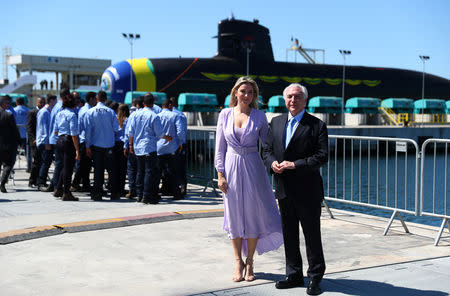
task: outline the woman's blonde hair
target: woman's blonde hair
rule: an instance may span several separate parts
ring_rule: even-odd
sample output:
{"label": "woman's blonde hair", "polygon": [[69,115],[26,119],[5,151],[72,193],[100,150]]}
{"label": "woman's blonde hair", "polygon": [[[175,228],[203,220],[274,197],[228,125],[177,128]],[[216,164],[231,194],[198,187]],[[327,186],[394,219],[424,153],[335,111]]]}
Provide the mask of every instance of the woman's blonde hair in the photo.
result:
{"label": "woman's blonde hair", "polygon": [[250,102],[250,107],[256,109],[258,108],[257,100],[258,100],[259,93],[259,89],[255,81],[251,78],[247,76],[243,76],[238,79],[235,84],[231,91],[230,96],[230,102],[229,107],[233,107],[237,105],[238,101],[236,95],[236,93],[239,88],[242,84],[249,84],[252,86],[253,90],[253,98],[251,104]]}

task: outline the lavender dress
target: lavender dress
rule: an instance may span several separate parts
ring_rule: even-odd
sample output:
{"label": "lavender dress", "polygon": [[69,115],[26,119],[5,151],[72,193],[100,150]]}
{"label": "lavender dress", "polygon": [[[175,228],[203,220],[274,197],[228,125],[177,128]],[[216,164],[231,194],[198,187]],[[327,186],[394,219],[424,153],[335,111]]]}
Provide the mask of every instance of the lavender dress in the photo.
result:
{"label": "lavender dress", "polygon": [[[257,145],[258,139],[264,141],[268,132],[268,123],[264,113],[256,109],[251,109],[248,124],[239,132],[238,128],[234,127],[234,116],[232,108],[225,108],[219,115],[216,138],[215,165],[218,172],[223,172],[229,187],[227,194],[223,194],[224,206],[224,220],[223,229],[227,232],[230,239],[241,237],[245,239],[250,238],[258,238],[256,250],[260,255],[266,252],[278,249],[283,243],[281,220],[274,196],[265,167],[258,151]],[[247,247],[246,240],[244,240],[242,253],[247,257]]]}

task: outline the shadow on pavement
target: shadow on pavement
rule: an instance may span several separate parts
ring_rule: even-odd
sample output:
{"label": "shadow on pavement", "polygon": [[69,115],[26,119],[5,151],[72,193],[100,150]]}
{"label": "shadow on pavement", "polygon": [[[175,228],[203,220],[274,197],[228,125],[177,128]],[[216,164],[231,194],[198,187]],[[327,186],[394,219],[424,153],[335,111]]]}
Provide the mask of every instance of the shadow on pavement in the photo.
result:
{"label": "shadow on pavement", "polygon": [[405,287],[397,286],[385,282],[381,282],[366,280],[336,279],[330,279],[324,278],[321,285],[323,292],[335,292],[342,293],[346,295],[376,296],[383,295],[410,296],[416,295],[419,296],[440,296],[449,295],[449,294],[441,291],[421,289],[417,289]]}
{"label": "shadow on pavement", "polygon": [[0,202],[13,202],[28,201],[24,199],[17,200],[16,199],[14,200],[4,199],[0,199]]}

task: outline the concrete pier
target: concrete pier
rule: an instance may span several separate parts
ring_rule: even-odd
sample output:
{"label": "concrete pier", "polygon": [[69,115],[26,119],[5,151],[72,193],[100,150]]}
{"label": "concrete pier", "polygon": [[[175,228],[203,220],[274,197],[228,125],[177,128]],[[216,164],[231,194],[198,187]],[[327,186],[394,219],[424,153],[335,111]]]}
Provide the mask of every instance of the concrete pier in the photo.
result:
{"label": "concrete pier", "polygon": [[[0,194],[0,295],[223,295],[306,295],[305,288],[275,290],[274,281],[284,278],[284,247],[255,258],[256,281],[236,283],[231,281],[234,263],[231,244],[222,228],[222,200],[209,191],[202,197],[202,187],[190,184],[187,199],[177,201],[165,196],[159,205],[146,205],[127,200],[94,202],[85,194],[76,194],[81,200],[77,202],[62,202],[51,195],[27,188],[27,174],[21,169],[16,169],[15,186],[7,184],[8,194]],[[322,217],[322,232],[327,269],[322,285],[323,295],[447,295],[450,291],[450,235],[447,230],[437,247],[432,244],[438,229],[434,227],[408,223],[410,234],[405,233],[397,220],[386,237],[382,235],[388,219],[332,209],[336,219],[331,219],[324,209]],[[301,243],[304,252],[304,239]]]}

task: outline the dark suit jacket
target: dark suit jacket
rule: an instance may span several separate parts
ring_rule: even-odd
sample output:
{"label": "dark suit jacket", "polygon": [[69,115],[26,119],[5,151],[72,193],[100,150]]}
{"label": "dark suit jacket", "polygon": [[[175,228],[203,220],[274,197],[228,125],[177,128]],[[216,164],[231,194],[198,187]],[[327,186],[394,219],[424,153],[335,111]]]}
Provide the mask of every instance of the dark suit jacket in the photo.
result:
{"label": "dark suit jacket", "polygon": [[33,141],[36,140],[36,132],[37,118],[37,114],[39,111],[39,109],[35,108],[34,108],[27,113],[26,123],[26,127],[27,133],[28,144],[32,146],[33,145]]}
{"label": "dark suit jacket", "polygon": [[14,151],[21,142],[20,134],[19,132],[13,115],[7,112],[0,108],[0,151]]}
{"label": "dark suit jacket", "polygon": [[269,133],[263,149],[263,158],[266,166],[273,173],[271,166],[274,161],[278,161],[280,163],[284,160],[295,162],[296,169],[292,170],[286,170],[281,174],[274,174],[275,190],[275,196],[279,199],[290,198],[296,201],[306,202],[311,201],[321,201],[324,195],[323,190],[323,182],[319,170],[320,167],[327,163],[328,159],[328,136],[326,124],[317,118],[305,112],[293,135],[287,148],[285,149],[284,139],[285,129],[288,117],[287,113],[277,117],[273,118],[269,126]]}

